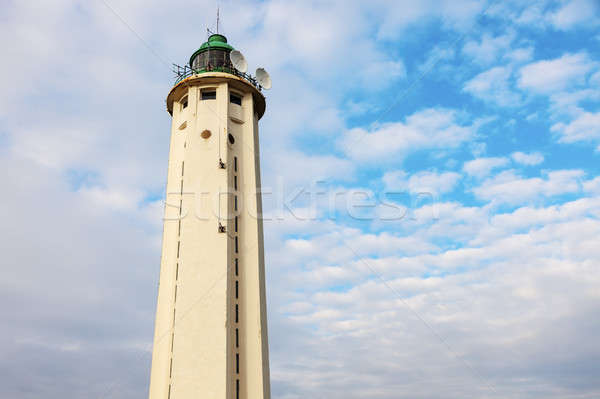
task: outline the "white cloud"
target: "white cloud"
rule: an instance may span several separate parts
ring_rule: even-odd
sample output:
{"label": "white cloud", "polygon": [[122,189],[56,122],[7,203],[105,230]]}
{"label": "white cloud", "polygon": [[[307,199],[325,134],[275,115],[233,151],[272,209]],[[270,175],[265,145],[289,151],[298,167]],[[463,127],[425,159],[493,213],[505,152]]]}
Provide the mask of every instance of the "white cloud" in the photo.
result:
{"label": "white cloud", "polygon": [[534,50],[533,47],[527,47],[523,48],[519,48],[506,53],[503,57],[511,62],[517,63],[521,63],[530,61],[533,57]]}
{"label": "white cloud", "polygon": [[589,81],[590,85],[600,87],[600,70],[599,70],[590,77]]}
{"label": "white cloud", "polygon": [[[600,234],[600,223],[587,215],[600,210],[600,201],[587,199],[545,208],[521,208],[478,225],[482,209],[470,213],[466,208],[450,207],[440,220],[424,230],[456,231],[444,225],[446,216],[473,227],[464,239],[469,243],[461,248],[449,248],[379,257],[355,258],[340,266],[327,264],[306,270],[303,266],[288,273],[285,291],[295,282],[302,287],[301,293],[282,306],[282,311],[299,310],[289,327],[289,331],[300,331],[287,351],[274,356],[273,365],[289,365],[273,380],[296,381],[291,377],[300,375],[302,383],[291,383],[287,391],[296,389],[305,394],[290,397],[332,395],[343,390],[346,397],[393,397],[399,388],[393,384],[399,374],[403,375],[402,386],[414,396],[437,397],[438,387],[444,387],[448,398],[469,397],[481,383],[448,352],[436,336],[451,337],[453,348],[476,369],[487,367],[498,368],[494,374],[494,386],[503,386],[500,394],[483,393],[490,397],[522,396],[522,390],[508,382],[526,377],[529,383],[541,387],[543,393],[524,397],[563,398],[573,392],[570,383],[579,380],[581,371],[572,372],[572,360],[587,358],[581,370],[587,369],[599,351],[592,343],[599,323],[590,324],[589,314],[600,307],[600,300],[596,287],[600,280],[595,261],[600,255],[596,237]],[[352,243],[338,234],[339,246],[328,242],[331,252],[337,252],[348,246],[386,252],[396,244],[395,238],[371,235],[351,235]],[[383,361],[395,367],[393,372],[373,371],[374,365]],[[521,367],[514,368],[514,353],[523,353],[527,363],[520,362]],[[323,280],[344,286],[351,284],[342,290],[322,286]],[[557,340],[570,343],[568,349],[555,351]],[[465,381],[450,392],[446,389],[450,381]],[[435,382],[424,387],[421,382],[423,373]],[[551,373],[528,371],[542,368],[551,363]],[[584,391],[596,393],[600,388],[597,384]],[[554,372],[564,361],[566,365],[559,375]],[[378,345],[363,345],[366,339]],[[449,378],[448,367],[456,371]],[[320,381],[325,375],[327,383],[325,387]],[[346,348],[350,346],[354,348],[350,355]],[[348,390],[348,384],[356,384],[352,390]],[[386,283],[375,277],[378,273]],[[340,370],[336,364],[347,365]],[[477,354],[487,353],[485,359]]]}
{"label": "white cloud", "polygon": [[597,26],[599,22],[599,15],[600,7],[597,1],[593,0],[572,0],[568,1],[564,1],[562,7],[548,16],[550,22],[556,29],[565,30],[584,27]]}
{"label": "white cloud", "polygon": [[487,33],[482,36],[480,41],[471,40],[466,43],[462,49],[463,53],[473,58],[474,62],[484,65],[488,65],[493,62],[509,49],[514,38],[514,33],[493,37]]}
{"label": "white cloud", "polygon": [[521,164],[530,166],[533,165],[538,165],[544,161],[544,157],[540,152],[526,153],[517,151],[511,154],[512,159],[516,162]]}
{"label": "white cloud", "polygon": [[387,190],[392,191],[423,192],[427,192],[435,195],[449,192],[454,189],[461,176],[460,174],[453,172],[445,172],[439,173],[435,172],[423,171],[410,175],[402,171],[391,171],[385,173],[382,179]]}
{"label": "white cloud", "polygon": [[[424,62],[419,66],[419,70],[422,74],[426,74],[432,71],[436,67],[441,67],[442,71],[446,66],[444,67],[445,61],[450,61],[454,59],[456,55],[455,49],[451,47],[437,45],[433,49],[429,51]],[[435,76],[439,74],[433,74]]]}
{"label": "white cloud", "polygon": [[501,106],[518,106],[522,101],[521,96],[512,89],[511,78],[512,71],[510,67],[504,67],[498,66],[479,74],[465,84],[463,90],[484,101],[495,103]]}
{"label": "white cloud", "polygon": [[580,181],[584,174],[582,170],[560,170],[547,172],[544,177],[525,178],[516,174],[513,170],[501,172],[497,175],[482,182],[480,186],[474,188],[473,191],[476,196],[481,199],[498,203],[519,204],[528,201],[555,196],[563,194],[576,193],[581,190],[581,183]]}
{"label": "white cloud", "polygon": [[594,113],[585,112],[580,115],[574,120],[568,123],[558,123],[552,126],[551,130],[560,134],[561,136],[560,141],[568,143],[591,140],[600,138],[600,112]]}
{"label": "white cloud", "polygon": [[600,195],[600,176],[599,176],[590,180],[583,182],[583,187],[584,191],[591,193],[597,196]]}
{"label": "white cloud", "polygon": [[473,136],[475,127],[459,124],[456,112],[445,109],[427,109],[408,116],[405,122],[389,123],[384,124],[370,131],[360,128],[356,128],[346,132],[340,141],[340,146],[350,158],[361,161],[388,160],[392,157],[402,158],[411,152],[427,149],[455,148]]}
{"label": "white cloud", "polygon": [[403,61],[390,61],[373,62],[366,66],[365,70],[361,75],[363,78],[363,87],[366,89],[380,89],[388,86],[392,82],[406,77],[406,70]]}
{"label": "white cloud", "polygon": [[371,10],[379,10],[383,16],[381,23],[377,25],[378,31],[377,37],[384,39],[395,39],[409,27],[422,19],[436,19],[446,27],[460,30],[464,30],[473,24],[475,18],[483,8],[483,4],[474,0],[445,0],[437,1],[427,0],[418,2],[418,3],[406,0],[384,0],[368,3],[363,3]]}
{"label": "white cloud", "polygon": [[527,65],[521,68],[518,84],[522,89],[528,89],[538,93],[549,94],[569,87],[574,84],[585,82],[585,77],[588,72],[597,65],[591,60],[586,53],[578,53],[576,54],[566,54],[559,58],[551,60],[538,61]]}
{"label": "white cloud", "polygon": [[466,162],[463,166],[463,170],[468,174],[475,177],[482,178],[488,175],[495,168],[504,166],[508,164],[508,159],[503,157],[491,157],[487,158],[479,158]]}

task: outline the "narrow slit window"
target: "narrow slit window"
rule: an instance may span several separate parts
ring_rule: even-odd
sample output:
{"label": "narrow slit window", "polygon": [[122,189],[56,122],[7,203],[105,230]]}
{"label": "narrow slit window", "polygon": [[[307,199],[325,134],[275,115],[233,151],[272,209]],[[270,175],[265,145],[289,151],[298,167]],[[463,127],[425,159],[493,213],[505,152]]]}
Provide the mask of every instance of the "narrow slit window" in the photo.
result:
{"label": "narrow slit window", "polygon": [[234,190],[237,190],[238,188],[237,180],[237,176],[238,175],[234,176]]}
{"label": "narrow slit window", "polygon": [[238,276],[238,258],[236,258],[235,261],[235,275]]}
{"label": "narrow slit window", "polygon": [[235,322],[238,323],[239,321],[239,307],[237,303],[235,306]]}
{"label": "narrow slit window", "polygon": [[201,99],[204,100],[215,100],[216,98],[216,90],[202,90],[201,93]]}
{"label": "narrow slit window", "polygon": [[237,196],[234,196],[234,210],[237,211],[238,209],[238,205]]}
{"label": "narrow slit window", "polygon": [[236,235],[235,240],[235,253],[238,253],[238,238]]}
{"label": "narrow slit window", "polygon": [[241,107],[242,103],[242,99],[241,96],[238,95],[233,93],[230,93],[230,102],[234,104],[240,105]]}
{"label": "narrow slit window", "polygon": [[236,353],[236,373],[239,374],[239,353]]}
{"label": "narrow slit window", "polygon": [[236,399],[239,399],[240,395],[240,388],[239,379],[236,379]]}
{"label": "narrow slit window", "polygon": [[239,217],[235,216],[235,231],[237,234],[238,230],[238,218]]}
{"label": "narrow slit window", "polygon": [[178,241],[177,252],[177,258],[179,258],[180,250],[180,241]]}
{"label": "narrow slit window", "polygon": [[238,168],[237,165],[237,157],[234,157],[234,170],[236,173]]}
{"label": "narrow slit window", "polygon": [[239,283],[237,280],[235,283],[235,298],[238,299],[239,297]]}
{"label": "narrow slit window", "polygon": [[239,330],[240,329],[236,328],[236,338],[235,336],[236,347],[239,347]]}

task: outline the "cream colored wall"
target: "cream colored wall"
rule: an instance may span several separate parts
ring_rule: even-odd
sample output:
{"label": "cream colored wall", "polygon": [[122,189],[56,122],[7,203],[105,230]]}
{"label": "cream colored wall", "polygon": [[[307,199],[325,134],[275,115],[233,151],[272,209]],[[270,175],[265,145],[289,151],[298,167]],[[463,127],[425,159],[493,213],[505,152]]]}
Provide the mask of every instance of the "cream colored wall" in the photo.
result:
{"label": "cream colored wall", "polygon": [[[235,399],[235,381],[240,379],[240,398],[263,399],[270,398],[264,279],[262,223],[251,215],[257,215],[261,206],[256,187],[260,185],[258,154],[258,124],[254,109],[252,89],[235,91],[243,96],[242,107],[229,103],[229,80],[224,78],[203,86],[201,78],[187,89],[189,106],[182,111],[179,103],[174,103],[163,241],[150,390],[150,399],[189,399],[201,397]],[[232,188],[234,175],[238,176],[238,192],[221,196],[220,216],[228,232],[218,233],[218,202],[214,193]],[[217,89],[217,100],[199,100],[200,90],[205,87]],[[235,233],[233,203],[234,195],[238,196],[240,211],[238,218],[239,230]],[[207,128],[213,133],[209,139],[201,138],[200,133]],[[236,373],[235,354],[240,354],[240,374]],[[235,322],[235,303],[239,305],[239,322]],[[236,137],[233,145],[228,144],[227,133]],[[226,163],[226,170],[218,167],[219,157]],[[235,343],[235,328],[239,331],[239,348]],[[238,157],[238,172],[234,171],[234,157]],[[239,273],[235,274],[235,257],[238,257]],[[235,281],[238,281],[239,297],[235,297]],[[236,235],[238,239],[238,254],[234,251]],[[182,216],[179,221],[180,199]],[[185,122],[185,130],[178,129]]]}

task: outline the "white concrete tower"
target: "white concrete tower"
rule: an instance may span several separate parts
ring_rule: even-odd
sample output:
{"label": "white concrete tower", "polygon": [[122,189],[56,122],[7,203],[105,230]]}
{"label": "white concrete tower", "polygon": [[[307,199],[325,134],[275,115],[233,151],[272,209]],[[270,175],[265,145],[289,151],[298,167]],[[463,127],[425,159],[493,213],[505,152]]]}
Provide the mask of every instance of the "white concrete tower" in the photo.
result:
{"label": "white concrete tower", "polygon": [[265,112],[265,99],[256,80],[234,68],[228,55],[233,49],[222,34],[213,34],[191,57],[190,64],[167,96],[167,108],[172,117],[172,122],[161,265],[149,399],[270,399],[270,387],[265,294],[262,215],[259,162],[258,121]]}

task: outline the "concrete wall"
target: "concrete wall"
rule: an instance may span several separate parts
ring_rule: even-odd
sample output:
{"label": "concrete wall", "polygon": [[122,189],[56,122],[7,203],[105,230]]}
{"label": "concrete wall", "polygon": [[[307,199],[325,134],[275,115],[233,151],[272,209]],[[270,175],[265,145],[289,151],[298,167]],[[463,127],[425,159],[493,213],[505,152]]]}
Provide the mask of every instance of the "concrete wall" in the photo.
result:
{"label": "concrete wall", "polygon": [[[173,117],[160,277],[150,389],[150,399],[183,399],[212,398],[235,399],[239,380],[239,398],[270,399],[264,273],[262,222],[255,217],[262,211],[257,188],[260,184],[258,148],[258,117],[255,113],[256,89],[224,76],[208,79],[196,79],[179,90],[178,98],[171,104]],[[201,91],[213,89],[217,92],[216,100],[201,100]],[[242,96],[242,105],[232,104],[229,100],[230,90]],[[184,110],[178,100],[188,95],[188,105]],[[207,129],[211,132],[210,138],[203,138],[201,133]],[[226,228],[226,232],[218,232],[219,223]],[[232,145],[227,136],[231,134],[235,141]],[[224,169],[219,167],[219,160],[226,164]],[[236,196],[238,208],[235,212]]]}

